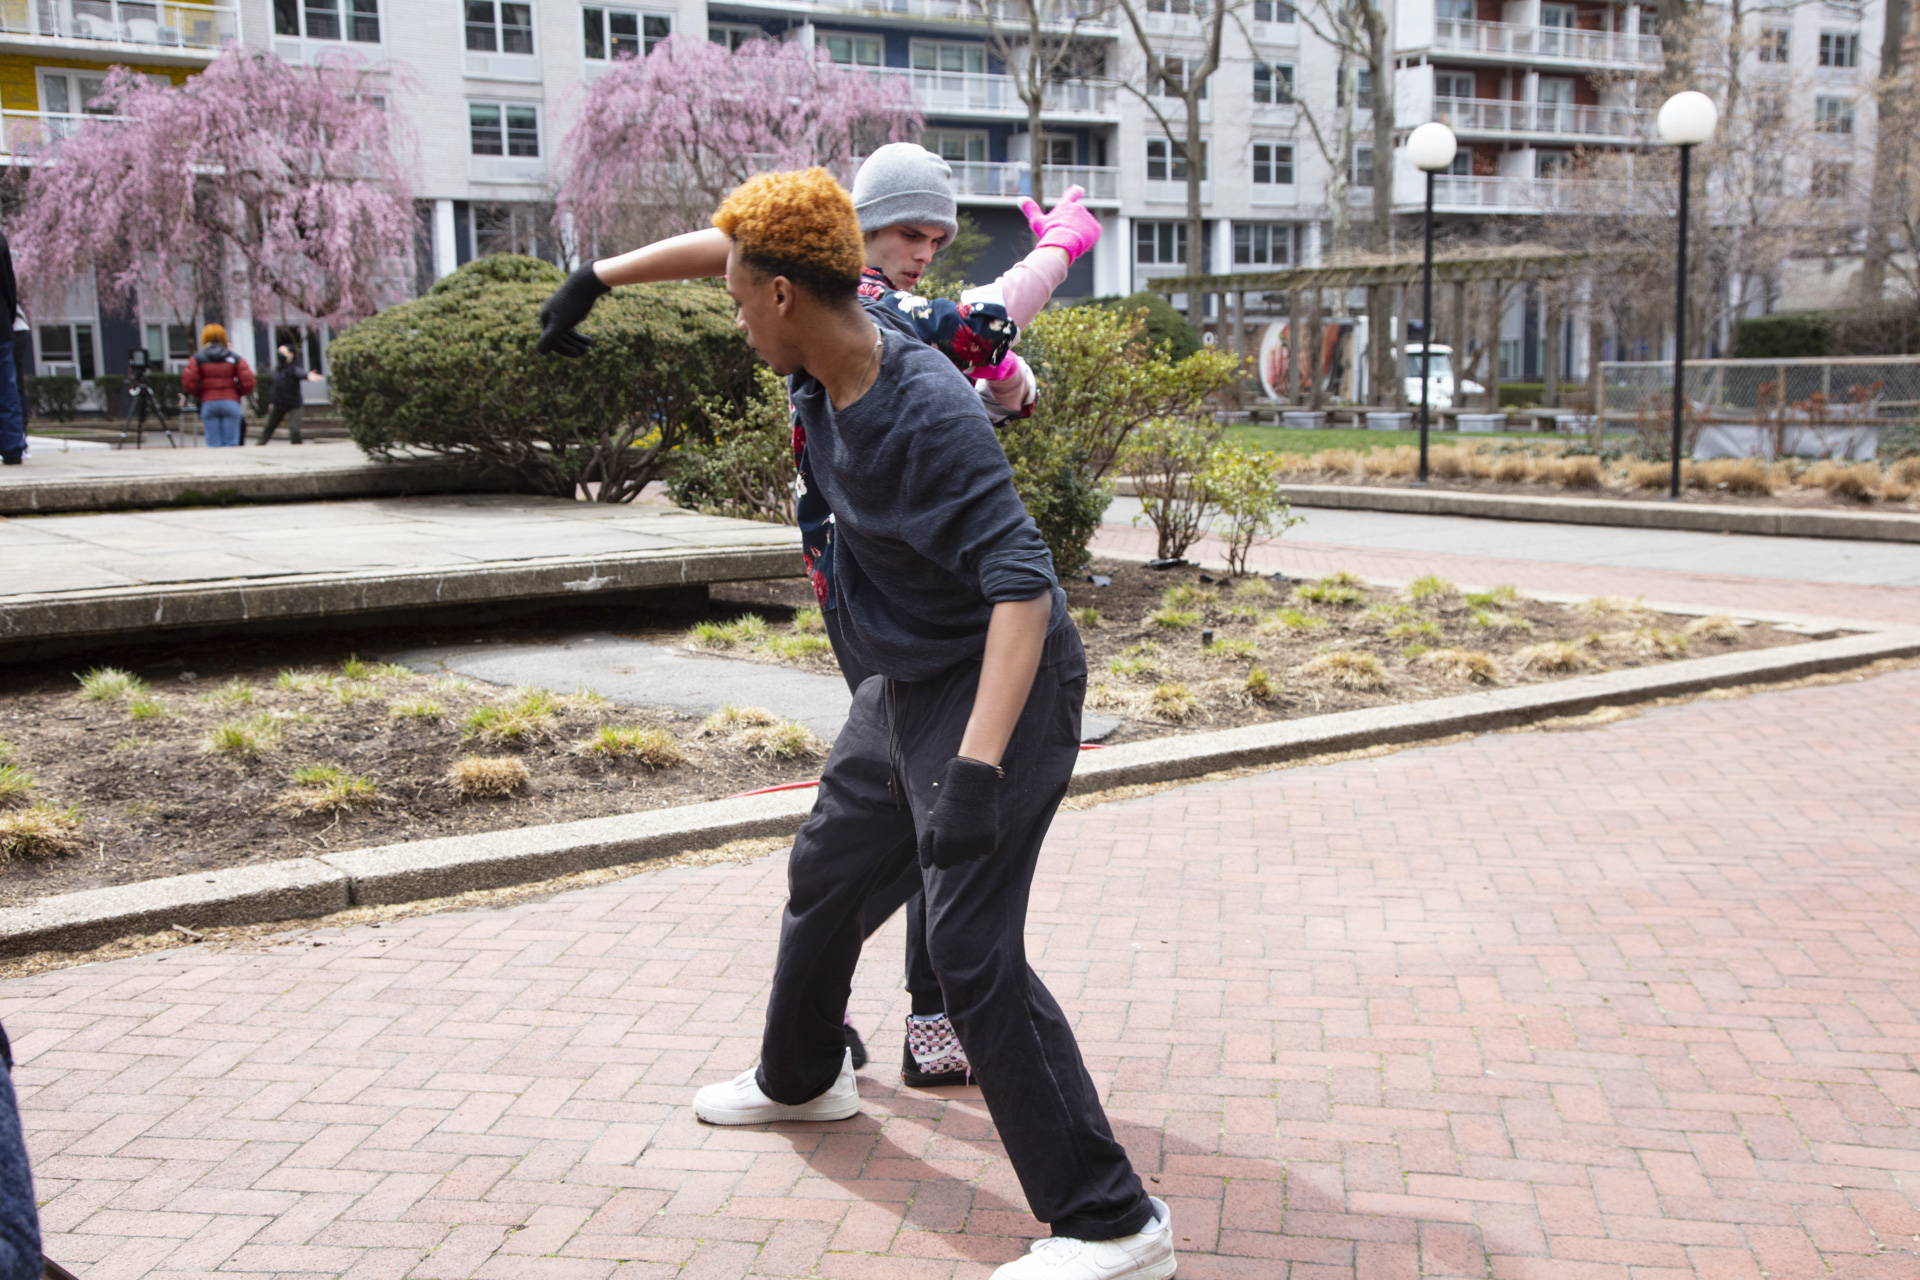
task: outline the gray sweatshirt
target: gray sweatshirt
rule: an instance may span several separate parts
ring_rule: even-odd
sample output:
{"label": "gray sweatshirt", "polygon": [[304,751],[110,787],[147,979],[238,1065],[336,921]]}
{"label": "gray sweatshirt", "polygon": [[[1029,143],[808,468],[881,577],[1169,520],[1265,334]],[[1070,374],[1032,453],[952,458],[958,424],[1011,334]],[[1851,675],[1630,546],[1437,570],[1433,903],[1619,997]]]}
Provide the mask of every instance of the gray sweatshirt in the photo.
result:
{"label": "gray sweatshirt", "polygon": [[836,412],[824,387],[804,370],[790,378],[790,393],[805,437],[812,476],[833,511],[834,585],[849,644],[867,668],[897,680],[922,681],[982,655],[992,605],[1052,593],[1051,634],[1067,623],[1066,606],[1045,543],[1016,495],[1010,467],[974,388],[944,355],[922,343],[905,320],[869,304],[885,343],[874,387],[852,404]]}

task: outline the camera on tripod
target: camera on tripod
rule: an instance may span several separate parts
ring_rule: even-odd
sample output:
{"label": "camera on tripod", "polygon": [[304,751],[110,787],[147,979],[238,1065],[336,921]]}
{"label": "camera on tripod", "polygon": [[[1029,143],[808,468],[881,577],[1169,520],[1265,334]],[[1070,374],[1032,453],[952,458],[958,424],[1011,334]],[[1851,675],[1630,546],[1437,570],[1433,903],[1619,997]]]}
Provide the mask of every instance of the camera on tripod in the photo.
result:
{"label": "camera on tripod", "polygon": [[178,447],[172,428],[148,379],[151,363],[150,354],[146,348],[135,345],[128,353],[126,392],[126,418],[117,447],[124,446],[129,432],[133,432],[136,449],[143,445],[147,421],[151,414],[163,431],[171,447]]}
{"label": "camera on tripod", "polygon": [[127,374],[129,383],[144,383],[150,367],[150,357],[147,348],[136,346],[129,351]]}

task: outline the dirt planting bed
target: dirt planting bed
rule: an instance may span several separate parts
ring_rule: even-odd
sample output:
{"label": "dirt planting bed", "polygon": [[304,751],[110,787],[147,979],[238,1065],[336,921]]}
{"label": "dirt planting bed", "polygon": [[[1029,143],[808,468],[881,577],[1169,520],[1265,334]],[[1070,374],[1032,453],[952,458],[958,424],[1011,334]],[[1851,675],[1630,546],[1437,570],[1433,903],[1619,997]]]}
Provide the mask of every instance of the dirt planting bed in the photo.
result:
{"label": "dirt planting bed", "polygon": [[[511,625],[156,646],[101,655],[97,661],[15,668],[0,678],[0,905],[54,893],[349,848],[563,821],[704,801],[817,776],[825,747],[800,727],[752,711],[721,718],[615,706],[587,689],[516,690],[365,662],[354,656],[437,642],[539,642],[579,633],[608,633],[755,662],[836,671],[806,584],[796,580],[717,587],[706,610],[656,613],[570,608]],[[1704,620],[1652,615],[1625,600],[1567,608],[1500,592],[1468,597],[1434,578],[1405,591],[1376,590],[1338,576],[1320,583],[1216,582],[1191,567],[1162,572],[1105,560],[1068,592],[1090,655],[1089,708],[1120,719],[1110,743],[1452,695],[1473,689],[1797,642],[1804,637],[1726,617]]]}
{"label": "dirt planting bed", "polygon": [[[1093,580],[1068,584],[1068,596],[1089,655],[1089,708],[1122,719],[1112,743],[1454,695],[1466,691],[1801,642],[1806,637],[1725,615],[1699,619],[1655,614],[1633,600],[1601,599],[1570,607],[1529,599],[1507,588],[1467,596],[1439,578],[1424,578],[1405,591],[1378,590],[1342,574],[1311,584],[1253,578],[1231,583],[1189,567],[1163,571],[1104,559],[1095,563]],[[753,660],[832,672],[832,656],[801,584],[766,584],[729,619],[710,619],[674,637],[662,631],[645,638]]]}

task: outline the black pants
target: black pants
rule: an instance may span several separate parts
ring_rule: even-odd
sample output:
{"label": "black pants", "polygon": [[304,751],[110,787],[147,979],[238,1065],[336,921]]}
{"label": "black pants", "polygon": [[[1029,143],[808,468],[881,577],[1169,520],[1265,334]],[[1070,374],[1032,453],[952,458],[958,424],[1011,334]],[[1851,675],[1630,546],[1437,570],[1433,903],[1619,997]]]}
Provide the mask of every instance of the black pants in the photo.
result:
{"label": "black pants", "polygon": [[[925,910],[917,861],[910,861],[898,879],[869,898],[863,912],[863,937],[872,937],[903,905],[907,909],[905,968],[905,985],[911,997],[911,1012],[928,1016],[942,1012],[945,1005],[926,945]],[[871,674],[846,645],[841,629],[841,614],[837,609],[823,611],[825,629],[838,664],[851,691],[857,694],[860,687]]]}
{"label": "black pants", "polygon": [[[999,847],[992,857],[948,870],[922,869],[927,948],[944,1002],[1033,1213],[1061,1236],[1106,1240],[1139,1231],[1152,1216],[1142,1185],[1113,1134],[1064,1014],[1025,959],[1023,930],[1031,881],[1043,839],[1070,779],[1077,754],[1087,666],[1076,631],[1066,626],[1048,639],[1038,674],[1002,762]],[[864,934],[866,904],[916,864],[916,829],[925,822],[942,769],[956,753],[974,701],[981,666],[969,662],[930,680],[908,683],[872,677],[862,682],[824,770],[814,810],[796,837],[758,1077],[761,1089],[776,1101],[796,1104],[819,1095],[835,1080],[844,1052],[842,1022]]]}
{"label": "black pants", "polygon": [[260,439],[262,445],[272,437],[277,427],[283,419],[288,422],[290,442],[297,444],[302,442],[301,418],[303,406],[288,407],[275,404],[270,407]]}

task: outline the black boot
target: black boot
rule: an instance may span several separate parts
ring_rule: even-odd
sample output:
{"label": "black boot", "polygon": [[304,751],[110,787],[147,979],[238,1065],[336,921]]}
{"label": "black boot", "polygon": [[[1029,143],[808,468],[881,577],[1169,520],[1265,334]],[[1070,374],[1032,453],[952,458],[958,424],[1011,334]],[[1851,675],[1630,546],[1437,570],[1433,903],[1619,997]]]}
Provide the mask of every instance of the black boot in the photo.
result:
{"label": "black boot", "polygon": [[860,1036],[856,1029],[850,1022],[846,1022],[843,1027],[846,1046],[850,1053],[852,1065],[856,1070],[864,1067],[868,1061],[868,1053]]}

